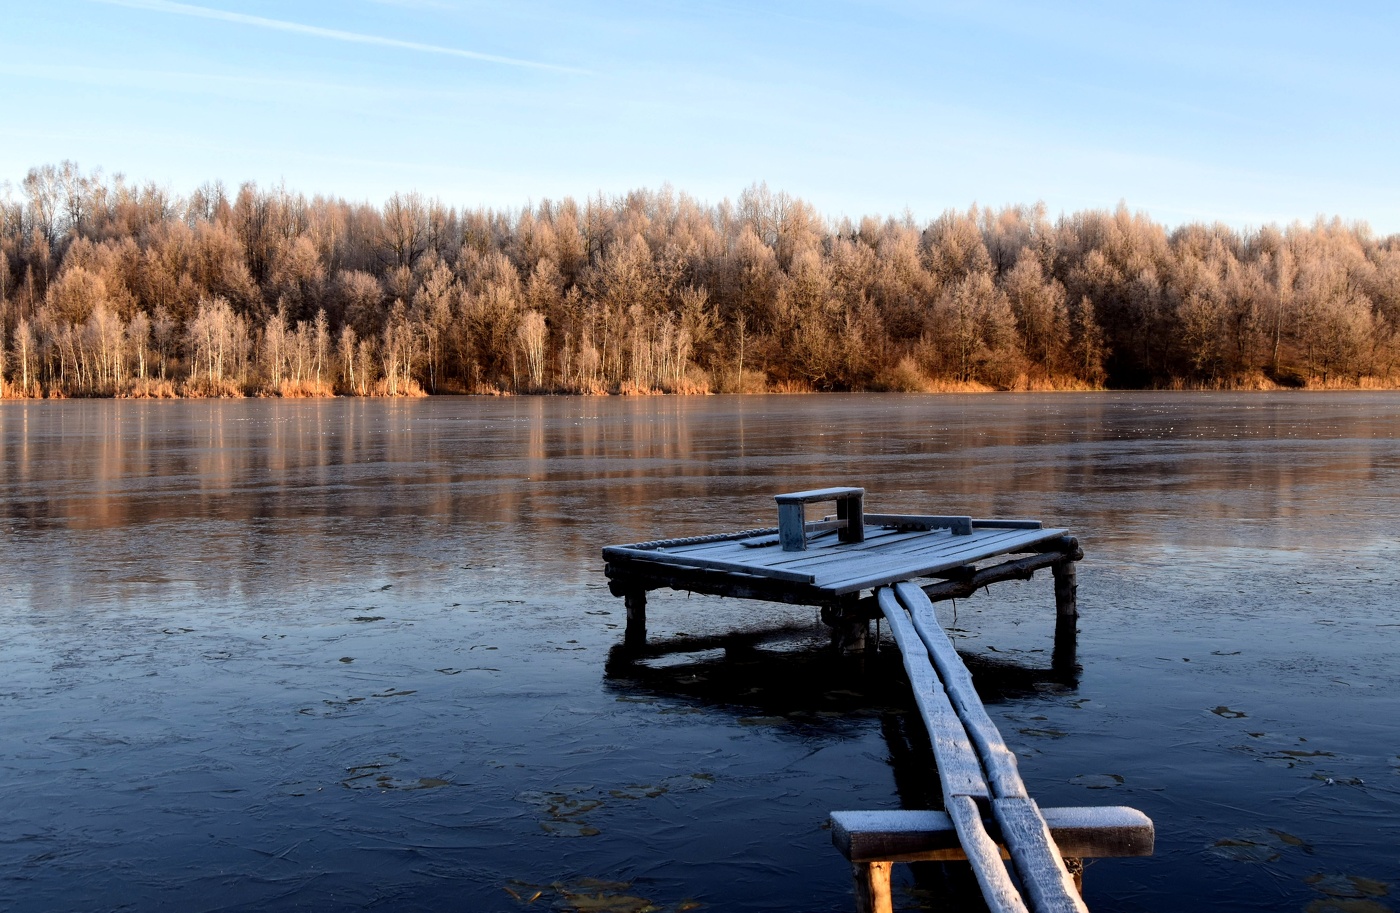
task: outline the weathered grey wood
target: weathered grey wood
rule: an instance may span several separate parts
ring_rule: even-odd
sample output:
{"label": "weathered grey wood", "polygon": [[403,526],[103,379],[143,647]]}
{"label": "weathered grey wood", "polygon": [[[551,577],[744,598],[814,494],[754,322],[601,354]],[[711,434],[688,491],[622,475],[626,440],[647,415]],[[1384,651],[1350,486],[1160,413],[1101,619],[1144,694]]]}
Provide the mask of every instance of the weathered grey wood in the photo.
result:
{"label": "weathered grey wood", "polygon": [[813,569],[824,568],[831,573],[842,564],[852,568],[867,566],[883,568],[927,560],[931,557],[940,558],[968,555],[974,560],[981,556],[994,555],[1054,536],[1035,532],[995,531],[969,536],[954,536],[948,531],[897,530],[881,528],[879,535],[870,535],[863,543],[847,545],[830,543],[807,554],[793,555],[774,554],[750,559],[768,566]]}
{"label": "weathered grey wood", "polygon": [[[869,811],[832,811],[832,844],[851,861],[889,860],[894,862],[955,861],[966,859],[951,819],[945,812],[928,810],[877,810]],[[1151,856],[1154,850],[1155,832],[1151,819],[1140,811],[1126,806],[1044,808],[1040,810],[1057,847],[1064,856],[1076,858],[1118,858]],[[1008,859],[999,825],[985,822],[989,835],[1001,845],[1003,857]]]}
{"label": "weathered grey wood", "polygon": [[976,805],[971,797],[956,795],[945,798],[946,809],[979,884],[984,900],[992,913],[1029,913],[1004,864],[999,847],[986,832]]}
{"label": "weathered grey wood", "polygon": [[826,501],[836,501],[839,518],[856,520],[843,529],[840,540],[844,542],[860,542],[864,539],[863,505],[864,488],[843,487],[823,489],[777,495],[780,540],[783,552],[798,552],[806,550],[805,521],[804,508],[807,503]]}
{"label": "weathered grey wood", "polygon": [[[647,543],[623,544],[605,547],[604,552],[611,548],[642,548],[668,554],[688,554],[706,557],[720,557],[726,553],[740,557],[744,560],[765,560],[746,555],[746,541],[771,537],[778,542],[779,528],[772,528],[751,530],[738,533],[673,540],[659,540]],[[887,536],[894,535],[895,531],[878,528],[869,528],[866,535],[879,539]],[[822,547],[831,548],[839,544],[835,538],[828,543],[824,543]],[[779,561],[783,558],[780,552],[773,552]],[[812,535],[812,524],[807,524],[807,532]],[[802,558],[802,555],[790,555],[786,558]]]}
{"label": "weathered grey wood", "polygon": [[858,913],[893,913],[890,873],[892,861],[873,860],[869,862],[852,862],[855,882],[856,906]]}
{"label": "weathered grey wood", "polygon": [[1039,529],[1043,527],[1042,521],[1021,519],[984,519],[974,518],[971,525],[975,528],[990,529],[994,528],[1015,529]]}
{"label": "weathered grey wood", "polygon": [[773,568],[761,568],[732,561],[723,561],[680,554],[641,550],[614,546],[604,550],[605,558],[624,558],[639,562],[647,562],[661,564],[675,564],[743,574],[756,574],[778,580],[784,580],[797,583],[813,583],[815,578],[812,574]]}
{"label": "weathered grey wood", "polygon": [[[622,596],[629,585],[640,585],[649,590],[666,588],[678,591],[717,596],[759,600],[798,605],[821,606],[831,601],[833,594],[810,585],[781,581],[751,575],[725,573],[697,568],[648,562],[634,562],[629,559],[613,557],[605,566],[605,573],[610,579],[610,589],[615,596]],[[878,609],[864,612],[869,618],[878,614]]]}
{"label": "weathered grey wood", "polygon": [[1063,618],[1077,618],[1077,571],[1073,560],[1066,559],[1052,565],[1057,616]]}
{"label": "weathered grey wood", "polygon": [[690,537],[665,539],[630,544],[624,547],[643,549],[648,549],[681,546],[688,546],[714,542],[720,542],[733,539],[777,532],[777,527]]}
{"label": "weathered grey wood", "polygon": [[992,800],[992,810],[1014,867],[1036,913],[1089,913],[1054,841],[1047,824],[1032,798],[997,798]]}
{"label": "weathered grey wood", "polygon": [[1014,579],[1030,579],[1036,571],[1066,560],[1060,553],[1042,553],[1024,558],[1016,559],[984,569],[975,570],[971,576],[965,579],[947,581],[922,586],[924,593],[933,601],[967,597],[991,583]]}
{"label": "weathered grey wood", "polygon": [[[807,585],[756,576],[763,572],[738,573],[665,563],[664,557],[653,562],[633,562],[627,554],[617,552],[618,547],[607,547],[603,552],[609,560],[606,571],[613,582],[615,595],[622,596],[622,584],[636,581],[650,589],[665,588],[715,595],[808,605],[824,605],[837,595],[832,589],[812,584]],[[1028,579],[1032,572],[1062,559],[1063,552],[1050,551],[976,570],[967,565],[955,565],[928,572],[925,576],[940,576],[952,572],[962,572],[971,576],[925,585],[925,593],[934,601],[967,596],[989,584],[1008,579]],[[873,595],[860,600],[860,610],[870,618],[882,615]],[[722,544],[742,554],[742,546],[737,541]],[[1035,546],[1039,548],[1057,544],[1053,539]],[[872,529],[872,535],[880,535],[888,531]],[[1067,661],[1073,665],[1072,648],[1064,655],[1072,657]],[[717,554],[706,550],[704,555]]]}
{"label": "weathered grey wood", "polygon": [[847,523],[840,531],[839,540],[845,543],[856,543],[864,541],[866,521],[864,515],[862,490],[859,496],[839,498],[836,503],[838,520],[843,520]]}
{"label": "weathered grey wood", "polygon": [[993,529],[989,530],[974,530],[974,534],[964,537],[950,537],[950,541],[941,541],[933,536],[910,544],[908,550],[911,555],[926,552],[943,552],[967,550],[975,552],[984,550],[996,544],[1004,551],[1019,549],[1027,551],[1041,551],[1043,543],[1059,539],[1066,530],[1060,529]]}
{"label": "weathered grey wood", "polygon": [[[1014,757],[982,705],[964,664],[934,615],[932,604],[919,586],[905,581],[880,591],[879,598],[887,618],[893,614],[891,601],[909,613],[910,623],[926,649],[942,685],[980,759],[993,797],[992,807],[1005,844],[1036,913],[1087,913],[1061,856],[1033,800],[1028,797]],[[957,816],[949,807],[961,839],[968,829],[958,825]],[[964,846],[975,866],[974,850],[964,841]],[[891,591],[897,599],[886,598]]]}
{"label": "weathered grey wood", "polygon": [[782,552],[797,552],[806,550],[804,503],[800,501],[794,502],[780,502],[778,508],[779,536]]}
{"label": "weathered grey wood", "polygon": [[970,674],[934,615],[933,605],[917,585],[910,583],[900,583],[893,586],[897,599],[909,613],[914,627],[932,660],[933,665],[962,725],[966,730],[982,763],[992,795],[1000,797],[1023,797],[1027,795],[1014,754],[1007,746],[998,729],[988,715],[976,691]]}
{"label": "weathered grey wood", "polygon": [[973,530],[973,518],[966,516],[875,514],[866,514],[865,521],[870,526],[894,526],[903,528],[929,530],[940,529],[948,529],[956,535],[970,535]]}
{"label": "weathered grey wood", "polygon": [[799,503],[811,503],[857,497],[863,498],[865,494],[865,489],[860,487],[832,487],[827,488],[775,495],[775,500],[778,504]]}
{"label": "weathered grey wood", "polygon": [[[869,535],[860,543],[845,544],[838,541],[822,543],[803,555],[775,553],[752,559],[777,567],[792,565],[815,568],[828,565],[854,562],[856,564],[878,559],[895,559],[918,545],[920,540],[936,534],[928,532],[879,529],[879,534]],[[945,532],[944,538],[950,538]]]}
{"label": "weathered grey wood", "polygon": [[984,798],[990,795],[977,756],[943,688],[936,677],[928,656],[907,614],[891,590],[883,589],[878,598],[900,651],[913,693],[931,741],[945,795],[954,794]]}
{"label": "weathered grey wood", "polygon": [[[999,538],[995,544],[983,543],[981,549],[973,544],[952,552],[917,553],[890,559],[886,562],[870,562],[878,567],[838,578],[825,572],[813,578],[818,586],[838,594],[873,588],[917,577],[925,577],[969,562],[1007,553],[1028,550],[1044,537],[1041,533],[1028,531],[1018,536]],[[1056,539],[1062,530],[1044,531]]]}
{"label": "weathered grey wood", "polygon": [[[989,531],[966,537],[953,537],[948,533],[911,531],[901,532],[868,527],[866,542],[845,544],[834,539],[801,552],[791,552],[746,548],[741,540],[709,541],[695,545],[647,549],[654,560],[701,566],[694,559],[725,561],[744,566],[742,572],[764,574],[766,567],[834,578],[851,578],[865,568],[897,574],[899,579],[907,579],[932,566],[942,569],[963,563],[1017,550],[1042,549],[1043,545],[1061,537],[1056,531]],[[603,551],[606,558],[624,549],[634,553],[634,546],[609,546]]]}

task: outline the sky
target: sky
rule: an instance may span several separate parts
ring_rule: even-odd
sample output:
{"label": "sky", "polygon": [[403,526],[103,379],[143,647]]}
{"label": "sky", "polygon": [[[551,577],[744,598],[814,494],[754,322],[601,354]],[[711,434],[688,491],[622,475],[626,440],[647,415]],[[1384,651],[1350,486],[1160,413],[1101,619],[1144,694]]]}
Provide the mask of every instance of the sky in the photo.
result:
{"label": "sky", "polygon": [[0,181],[17,186],[31,167],[65,160],[185,195],[205,182],[285,184],[289,190],[379,203],[395,192],[417,191],[455,206],[513,209],[548,198],[606,196],[666,185],[713,205],[758,182],[806,200],[831,219],[911,214],[922,223],[949,209],[1043,203],[1051,216],[1124,204],[1168,225],[1220,221],[1241,229],[1331,216],[1368,223],[1379,234],[1400,233],[1400,52],[1400,3],[905,2],[901,0],[593,3],[447,0],[0,0]]}

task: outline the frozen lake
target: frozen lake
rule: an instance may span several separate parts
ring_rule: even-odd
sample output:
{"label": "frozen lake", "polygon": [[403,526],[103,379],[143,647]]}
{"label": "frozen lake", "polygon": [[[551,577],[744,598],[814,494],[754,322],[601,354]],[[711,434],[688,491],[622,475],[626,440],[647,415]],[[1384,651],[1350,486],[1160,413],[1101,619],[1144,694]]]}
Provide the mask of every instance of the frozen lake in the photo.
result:
{"label": "frozen lake", "polygon": [[[1048,573],[939,606],[1041,805],[1132,804],[1157,823],[1156,856],[1090,864],[1085,897],[1094,911],[1298,910],[1367,913],[1400,905],[1400,393],[477,399],[181,402],[0,402],[0,908],[17,911],[94,910],[852,910],[849,870],[823,829],[830,809],[919,807],[938,795],[889,644],[863,661],[831,655],[814,609],[656,592],[648,609],[652,639],[788,628],[757,649],[684,654],[640,666],[608,661],[625,619],[602,574],[601,545],[775,524],[772,494],[830,485],[864,485],[867,510],[1033,518],[1068,527],[1082,542],[1078,679],[1049,675],[1054,609]],[[938,873],[896,869],[896,906],[936,909]]]}

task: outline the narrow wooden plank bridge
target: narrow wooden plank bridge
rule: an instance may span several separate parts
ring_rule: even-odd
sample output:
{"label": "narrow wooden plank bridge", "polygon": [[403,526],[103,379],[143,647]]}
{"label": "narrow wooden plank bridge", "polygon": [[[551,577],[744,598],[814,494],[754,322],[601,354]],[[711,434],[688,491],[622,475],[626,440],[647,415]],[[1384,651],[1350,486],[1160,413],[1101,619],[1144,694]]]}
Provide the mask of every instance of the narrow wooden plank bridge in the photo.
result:
{"label": "narrow wooden plank bridge", "polygon": [[[1047,529],[1031,520],[979,520],[967,516],[870,514],[864,512],[864,488],[833,488],[777,495],[778,527],[715,535],[604,547],[611,592],[626,601],[628,644],[646,643],[646,592],[661,588],[817,606],[843,648],[862,649],[871,618],[886,618],[897,644],[933,748],[945,810],[832,811],[833,843],[852,863],[860,911],[891,912],[890,872],[893,862],[968,860],[990,910],[1054,913],[1086,910],[1080,894],[1083,857],[1151,855],[1154,827],[1143,813],[1123,807],[1041,809],[1028,794],[1013,755],[983,707],[968,672],[934,615],[933,601],[967,595],[995,581],[1030,578],[1037,569],[1052,568],[1057,609],[1056,658],[1073,662],[1073,631],[1077,618],[1077,585],[1074,563],[1084,556],[1066,529]],[[808,522],[807,505],[834,501],[836,514]]]}

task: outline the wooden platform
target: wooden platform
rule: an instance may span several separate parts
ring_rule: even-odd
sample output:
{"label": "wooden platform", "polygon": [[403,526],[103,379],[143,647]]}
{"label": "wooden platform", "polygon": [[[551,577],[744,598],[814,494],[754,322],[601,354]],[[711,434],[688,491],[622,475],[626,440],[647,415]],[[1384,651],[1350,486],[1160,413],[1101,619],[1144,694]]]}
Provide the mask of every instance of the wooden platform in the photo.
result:
{"label": "wooden platform", "polygon": [[[822,606],[822,617],[837,633],[837,644],[863,649],[870,618],[885,617],[897,643],[933,748],[943,795],[944,812],[869,811],[833,813],[834,840],[854,866],[858,910],[891,912],[890,867],[896,861],[966,859],[971,865],[989,909],[1002,913],[1087,913],[1080,894],[1081,857],[1151,853],[1152,823],[1135,810],[1041,809],[1027,792],[1015,758],[983,707],[968,672],[934,614],[932,601],[967,595],[997,580],[1030,578],[1036,570],[1051,567],[1055,577],[1056,665],[1072,665],[1077,603],[1076,563],[1083,555],[1067,528],[1045,528],[1034,520],[978,520],[969,516],[865,513],[863,488],[820,489],[776,496],[779,525],[775,528],[604,547],[611,592],[626,600],[628,627],[624,648],[645,649],[646,591],[660,588]],[[835,501],[836,513],[810,522],[804,516],[808,504]]]}
{"label": "wooden platform", "polygon": [[[1077,588],[1073,563],[1083,557],[1077,542],[1064,528],[1044,528],[1038,520],[984,519],[956,515],[864,513],[862,488],[832,488],[776,496],[779,508],[779,527],[609,546],[602,549],[612,593],[627,600],[629,640],[644,642],[646,591],[667,588],[689,592],[823,607],[823,617],[848,647],[863,647],[862,624],[882,615],[872,593],[882,585],[925,578],[941,580],[923,587],[931,600],[959,598],[1000,580],[1030,578],[1036,570],[1051,567],[1056,577],[1055,595],[1058,614],[1072,632]],[[804,517],[806,505],[834,500],[837,513],[809,523]],[[1060,659],[1073,664],[1072,634],[1062,639],[1057,631]]]}
{"label": "wooden platform", "polygon": [[1034,551],[1064,538],[1069,530],[1061,528],[1043,529],[1038,522],[965,519],[971,531],[960,536],[948,528],[933,528],[920,524],[917,516],[866,517],[863,542],[840,542],[836,530],[822,531],[808,540],[808,549],[796,553],[779,550],[777,529],[749,531],[693,540],[674,540],[604,547],[603,557],[625,575],[664,577],[670,569],[706,572],[717,580],[732,576],[793,585],[817,605],[844,595],[899,581],[931,576],[996,556]]}
{"label": "wooden platform", "polygon": [[[779,527],[697,537],[607,546],[603,550],[611,579],[632,578],[650,588],[669,586],[678,571],[688,581],[707,582],[722,595],[727,588],[756,590],[735,595],[787,594],[783,601],[826,605],[854,593],[896,582],[943,575],[996,556],[1030,552],[1072,551],[1064,528],[1044,529],[1039,521],[975,519],[969,516],[890,514],[865,514],[863,507],[863,488],[834,488],[778,495]],[[836,501],[837,515],[807,523],[803,513],[805,504]]]}

